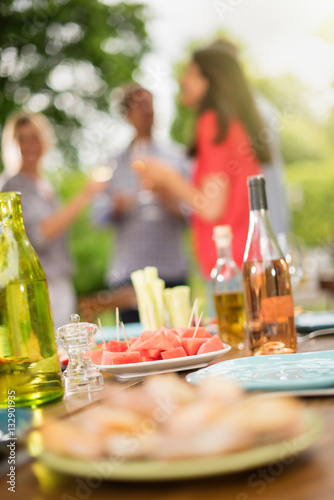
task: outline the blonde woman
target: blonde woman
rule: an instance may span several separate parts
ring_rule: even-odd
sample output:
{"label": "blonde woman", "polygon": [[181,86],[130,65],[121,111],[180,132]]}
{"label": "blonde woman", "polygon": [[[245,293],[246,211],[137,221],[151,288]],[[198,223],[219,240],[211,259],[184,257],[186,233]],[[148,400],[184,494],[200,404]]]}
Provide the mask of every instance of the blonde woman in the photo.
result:
{"label": "blonde woman", "polygon": [[106,183],[101,183],[89,180],[84,189],[65,205],[60,206],[52,187],[42,175],[43,167],[43,160],[52,147],[53,141],[53,132],[50,122],[43,114],[34,114],[16,113],[7,120],[4,128],[2,140],[2,153],[5,166],[4,183],[0,191],[18,191],[22,193],[22,206],[24,222],[27,234],[40,259],[47,278],[55,328],[69,321],[69,315],[76,311],[76,297],[71,278],[73,267],[67,250],[66,233],[84,208],[91,202],[94,195],[106,189]]}

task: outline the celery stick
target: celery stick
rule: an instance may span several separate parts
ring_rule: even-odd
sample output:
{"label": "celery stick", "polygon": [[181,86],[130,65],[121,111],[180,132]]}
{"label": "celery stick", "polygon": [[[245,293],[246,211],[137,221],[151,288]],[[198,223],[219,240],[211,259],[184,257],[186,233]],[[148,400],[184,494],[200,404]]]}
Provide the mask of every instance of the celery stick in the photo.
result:
{"label": "celery stick", "polygon": [[190,288],[186,286],[181,286],[170,289],[165,289],[165,282],[158,277],[158,269],[152,266],[148,266],[141,270],[137,270],[131,274],[131,278],[135,291],[137,297],[139,314],[142,325],[144,329],[150,329],[150,317],[153,306],[153,318],[154,324],[151,328],[158,328],[165,325],[165,307],[167,311],[171,328],[187,326],[190,314]]}
{"label": "celery stick", "polygon": [[171,326],[172,328],[181,327],[185,327],[187,326],[191,310],[190,303],[190,288],[186,286],[180,286],[170,289],[166,289],[164,294],[165,300],[169,315]]}
{"label": "celery stick", "polygon": [[160,304],[162,299],[161,299],[156,295],[162,294],[161,285],[163,284],[164,289],[164,282],[157,284],[153,284],[157,282],[159,283],[158,270],[156,267],[150,266],[146,266],[143,271],[144,272],[145,286],[144,284],[145,290],[144,294],[145,300],[145,313],[147,320],[147,322],[149,325],[153,308],[153,324],[151,325],[152,329],[158,328],[163,325],[161,318],[162,316],[160,311],[161,307],[158,306],[158,302]]}
{"label": "celery stick", "polygon": [[172,314],[173,309],[172,302],[172,289],[170,288],[168,288],[163,291],[163,295],[165,304],[167,310],[169,321],[169,325],[167,326],[173,327],[172,322],[173,312]]}
{"label": "celery stick", "polygon": [[150,266],[146,266],[143,271],[144,272],[145,282],[148,283],[156,279],[159,279],[158,273],[158,269],[156,267]]}
{"label": "celery stick", "polygon": [[149,284],[152,298],[153,298],[152,303],[153,303],[155,324],[156,328],[159,328],[164,325],[164,299],[163,294],[165,286],[164,280],[160,279],[155,279]]}
{"label": "celery stick", "polygon": [[142,325],[145,330],[149,329],[149,325],[150,323],[148,313],[148,309],[150,301],[150,296],[147,290],[146,284],[145,275],[143,270],[138,270],[131,273],[131,279],[136,295],[138,304],[138,308],[140,320]]}

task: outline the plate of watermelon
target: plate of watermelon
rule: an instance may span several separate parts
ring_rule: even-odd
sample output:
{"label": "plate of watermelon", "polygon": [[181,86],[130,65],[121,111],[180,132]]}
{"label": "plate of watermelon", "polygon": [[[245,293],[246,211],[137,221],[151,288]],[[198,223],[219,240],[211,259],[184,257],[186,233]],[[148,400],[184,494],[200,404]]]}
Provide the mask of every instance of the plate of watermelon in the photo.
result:
{"label": "plate of watermelon", "polygon": [[212,336],[205,327],[197,327],[169,329],[162,327],[158,330],[152,331],[145,331],[138,337],[129,337],[128,341],[120,340],[111,340],[99,348],[91,351],[90,355],[92,360],[101,370],[110,372],[121,378],[129,378],[174,371],[190,370],[206,366],[213,360],[226,354],[232,348],[228,345],[223,343],[217,334]]}

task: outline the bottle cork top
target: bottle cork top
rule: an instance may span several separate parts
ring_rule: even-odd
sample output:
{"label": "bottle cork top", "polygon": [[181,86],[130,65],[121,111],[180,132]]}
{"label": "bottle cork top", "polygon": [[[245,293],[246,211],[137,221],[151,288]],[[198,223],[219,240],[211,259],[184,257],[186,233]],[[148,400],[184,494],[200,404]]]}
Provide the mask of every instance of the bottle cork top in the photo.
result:
{"label": "bottle cork top", "polygon": [[225,246],[229,246],[231,240],[232,234],[232,229],[230,225],[217,225],[219,226],[214,226],[213,231],[213,237],[214,241],[220,245]]}
{"label": "bottle cork top", "polygon": [[232,235],[232,229],[230,225],[218,225],[213,227],[213,235],[216,236],[228,236]]}

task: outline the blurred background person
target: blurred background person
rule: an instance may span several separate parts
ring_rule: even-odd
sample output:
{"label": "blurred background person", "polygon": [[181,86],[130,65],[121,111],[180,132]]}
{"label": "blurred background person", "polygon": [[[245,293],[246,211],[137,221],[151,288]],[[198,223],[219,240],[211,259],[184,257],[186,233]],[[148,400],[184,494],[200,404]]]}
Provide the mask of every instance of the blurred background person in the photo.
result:
{"label": "blurred background person", "polygon": [[[22,193],[22,212],[27,235],[40,259],[47,279],[55,328],[69,322],[69,317],[77,310],[76,295],[72,281],[73,266],[67,248],[66,233],[82,211],[92,200],[95,194],[106,188],[106,184],[89,180],[83,190],[65,205],[60,206],[53,188],[43,175],[43,159],[53,143],[53,132],[50,122],[43,114],[34,114],[16,113],[9,118],[5,125],[2,138],[2,152],[5,169],[1,191],[17,191]],[[9,162],[8,151],[13,151],[13,145],[17,148],[17,159],[15,163]]]}
{"label": "blurred background person", "polygon": [[[114,226],[116,233],[114,254],[110,264],[106,280],[108,287],[115,289],[131,283],[130,278],[131,273],[146,266],[154,266],[158,268],[160,278],[164,279],[167,287],[182,285],[187,282],[188,266],[182,243],[182,236],[187,222],[187,218],[180,206],[163,186],[152,191],[142,188],[139,176],[131,167],[133,161],[156,157],[169,164],[181,177],[187,175],[189,162],[180,147],[172,144],[164,145],[156,141],[153,135],[154,116],[153,97],[151,93],[134,82],[123,88],[120,103],[122,113],[134,130],[134,138],[125,150],[112,160],[117,166],[108,190],[108,194],[100,197],[100,201],[96,204],[95,219],[99,224],[110,223]],[[139,320],[138,311],[131,309],[122,311],[123,322],[135,322]]]}
{"label": "blurred background person", "polygon": [[[286,238],[289,231],[290,223],[290,219],[288,207],[285,194],[283,172],[283,160],[279,135],[277,127],[277,123],[279,119],[278,112],[270,102],[261,93],[252,91],[256,106],[261,116],[263,123],[263,127],[259,132],[262,141],[266,143],[270,151],[270,162],[267,161],[261,164],[262,173],[265,177],[269,212],[273,229],[280,242],[284,246],[283,250],[286,250]],[[226,39],[218,39],[211,45],[219,50],[232,52],[237,60],[239,53],[237,46]]]}
{"label": "blurred background person", "polygon": [[134,164],[135,169],[141,174],[144,185],[149,188],[158,189],[164,188],[180,202],[186,203],[192,210],[191,224],[195,251],[203,276],[208,280],[217,257],[212,235],[214,225],[231,225],[233,233],[232,246],[234,259],[239,267],[242,263],[249,222],[249,208],[247,186],[247,177],[261,173],[261,164],[269,164],[272,160],[270,148],[262,133],[264,125],[237,57],[234,45],[227,42],[221,45],[218,41],[195,52],[181,80],[181,102],[198,113],[193,151],[196,161],[192,177],[192,182],[188,182],[161,162],[152,160]]}

